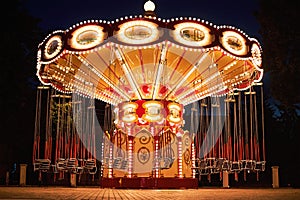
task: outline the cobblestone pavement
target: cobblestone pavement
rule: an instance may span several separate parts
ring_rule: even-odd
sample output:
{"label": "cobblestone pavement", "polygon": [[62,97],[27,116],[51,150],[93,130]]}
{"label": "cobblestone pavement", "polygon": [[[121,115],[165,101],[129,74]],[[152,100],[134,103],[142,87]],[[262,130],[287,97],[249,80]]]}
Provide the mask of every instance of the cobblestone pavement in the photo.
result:
{"label": "cobblestone pavement", "polygon": [[195,200],[193,199],[210,200],[216,199],[221,200],[225,199],[232,200],[239,200],[243,199],[246,200],[250,199],[261,200],[300,200],[300,189],[285,188],[273,189],[235,189],[211,188],[207,189],[203,188],[197,189],[167,190],[143,189],[106,189],[94,187],[93,188],[79,187],[75,188],[57,187],[32,187],[26,186],[24,187],[0,187],[0,199],[28,199],[32,200],[36,199],[51,200],[57,200],[61,199],[72,200],[94,200],[99,199],[138,200],[140,199],[145,200],[165,200],[169,199],[176,200]]}

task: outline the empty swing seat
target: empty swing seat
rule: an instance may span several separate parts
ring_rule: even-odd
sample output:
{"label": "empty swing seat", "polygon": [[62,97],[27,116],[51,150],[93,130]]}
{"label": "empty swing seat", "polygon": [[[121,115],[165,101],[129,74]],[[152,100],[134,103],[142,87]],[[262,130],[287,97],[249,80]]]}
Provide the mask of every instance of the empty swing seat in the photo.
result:
{"label": "empty swing seat", "polygon": [[122,170],[126,170],[128,167],[128,160],[126,159],[122,161],[121,168]]}
{"label": "empty swing seat", "polygon": [[205,159],[201,159],[199,163],[199,167],[198,171],[200,175],[207,175],[208,174],[207,161]]}
{"label": "empty swing seat", "polygon": [[223,167],[223,165],[226,160],[225,158],[217,158],[215,161],[215,167],[214,172],[217,173],[221,171],[222,171]]}
{"label": "empty swing seat", "polygon": [[40,170],[40,171],[44,172],[48,172],[50,168],[51,161],[48,159],[36,159],[34,165],[34,171]]}
{"label": "empty swing seat", "polygon": [[210,173],[214,173],[216,168],[216,158],[212,157],[211,158],[207,158],[205,159],[207,172]]}
{"label": "empty swing seat", "polygon": [[241,169],[241,163],[238,161],[232,161],[230,167],[230,171],[235,172],[239,172]]}
{"label": "empty swing seat", "polygon": [[70,158],[66,160],[66,167],[69,172],[73,173],[77,173],[77,159],[75,158]]}
{"label": "empty swing seat", "polygon": [[265,171],[265,161],[257,161],[255,164],[254,170],[257,171]]}
{"label": "empty swing seat", "polygon": [[113,162],[113,168],[120,169],[121,167],[122,162],[123,158],[122,157],[118,157],[114,159]]}
{"label": "empty swing seat", "polygon": [[66,159],[62,158],[59,158],[56,162],[56,169],[59,171],[66,171],[67,170],[67,166],[66,161],[67,163]]}
{"label": "empty swing seat", "polygon": [[202,159],[201,159],[199,163],[199,169],[206,169],[207,168],[207,164],[206,160]]}
{"label": "empty swing seat", "polygon": [[172,165],[174,160],[175,159],[167,157],[165,158],[164,158],[161,164],[161,169],[167,169],[171,168]]}
{"label": "empty swing seat", "polygon": [[97,172],[97,168],[95,159],[87,159],[85,162],[85,168],[88,172],[90,174],[95,174]]}
{"label": "empty swing seat", "polygon": [[38,171],[40,168],[40,163],[39,159],[36,159],[33,164],[34,170],[34,171]]}
{"label": "empty swing seat", "polygon": [[231,163],[227,160],[224,160],[222,166],[222,170],[225,171],[229,171],[231,167]]}
{"label": "empty swing seat", "polygon": [[255,164],[256,164],[254,160],[242,160],[240,161],[241,165],[241,170],[253,170],[255,166]]}
{"label": "empty swing seat", "polygon": [[82,174],[84,170],[84,160],[82,159],[77,159],[77,168],[76,173],[78,174]]}

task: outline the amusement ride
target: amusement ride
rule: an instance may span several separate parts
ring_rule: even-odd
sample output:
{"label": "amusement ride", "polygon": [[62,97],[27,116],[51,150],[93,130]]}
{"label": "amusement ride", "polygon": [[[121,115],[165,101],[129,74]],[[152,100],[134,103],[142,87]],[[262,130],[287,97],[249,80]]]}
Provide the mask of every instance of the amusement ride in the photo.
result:
{"label": "amusement ride", "polygon": [[[189,17],[183,17],[164,19],[157,17],[155,13],[155,4],[149,0],[144,5],[144,15],[122,17],[113,21],[99,20],[89,20],[78,23],[65,30],[57,30],[48,35],[38,46],[37,63],[37,76],[42,84],[37,89],[37,96],[33,156],[34,171],[38,173],[40,178],[46,174],[52,174],[54,181],[73,177],[78,184],[84,179],[98,180],[101,187],[128,188],[197,188],[199,183],[204,177],[209,181],[212,175],[219,175],[221,181],[225,172],[227,175],[234,174],[236,181],[242,172],[246,181],[248,173],[256,173],[259,180],[259,173],[265,171],[265,162],[263,93],[261,80],[263,76],[262,61],[262,50],[258,41],[237,28],[224,25],[219,26],[201,19]],[[102,102],[100,122],[96,102]]]}

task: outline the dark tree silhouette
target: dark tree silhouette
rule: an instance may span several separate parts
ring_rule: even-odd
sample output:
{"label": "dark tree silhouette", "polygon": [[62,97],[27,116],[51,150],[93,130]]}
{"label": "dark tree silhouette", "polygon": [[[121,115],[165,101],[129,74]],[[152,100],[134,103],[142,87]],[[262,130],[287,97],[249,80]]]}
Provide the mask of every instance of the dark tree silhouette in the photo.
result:
{"label": "dark tree silhouette", "polygon": [[299,15],[300,3],[289,0],[276,0],[271,2],[266,0],[260,0],[260,10],[255,14],[261,26],[260,31],[262,38],[264,68],[266,72],[270,77],[270,93],[277,103],[268,104],[271,106],[276,106],[280,112],[277,116],[288,126],[285,128],[293,128],[298,117],[296,112],[297,108],[299,111],[300,97],[300,38]]}
{"label": "dark tree silhouette", "polygon": [[265,70],[265,77],[268,77],[267,81],[268,87],[264,87],[270,92],[266,99],[266,104],[268,108],[267,113],[272,112],[273,118],[266,119],[266,130],[268,145],[267,144],[269,159],[271,164],[280,165],[280,169],[282,174],[281,178],[282,184],[290,184],[300,186],[299,174],[300,158],[298,155],[300,150],[300,139],[299,135],[300,129],[300,63],[300,31],[299,22],[300,14],[299,12],[300,6],[299,2],[290,0],[276,0],[272,1],[266,0],[260,0],[260,9],[255,15],[260,25],[260,33],[262,38],[263,56],[263,66]]}
{"label": "dark tree silhouette", "polygon": [[36,51],[42,36],[42,32],[38,27],[39,20],[29,15],[22,4],[25,1],[17,0],[12,0],[7,2],[0,15],[2,23],[1,24],[2,28],[0,34],[1,41],[0,50],[0,61],[1,65],[0,82],[1,89],[0,92],[1,96],[0,100],[1,114],[0,128],[1,132],[0,148],[1,150],[0,163],[27,162],[31,155],[34,122],[35,104],[35,97],[36,93],[35,86],[38,83],[35,75],[36,71]]}

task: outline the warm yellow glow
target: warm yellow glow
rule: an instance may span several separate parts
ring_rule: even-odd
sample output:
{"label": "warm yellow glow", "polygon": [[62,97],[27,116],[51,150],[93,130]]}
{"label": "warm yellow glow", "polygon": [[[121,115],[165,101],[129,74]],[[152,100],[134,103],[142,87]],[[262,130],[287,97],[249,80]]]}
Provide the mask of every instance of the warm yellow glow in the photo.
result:
{"label": "warm yellow glow", "polygon": [[148,0],[144,5],[144,10],[147,11],[154,11],[155,9],[155,5],[152,1]]}
{"label": "warm yellow glow", "polygon": [[94,47],[102,42],[104,39],[103,27],[95,25],[87,25],[78,29],[73,32],[72,37],[70,41],[71,45],[72,48],[79,49],[86,49]]}
{"label": "warm yellow glow", "polygon": [[141,93],[139,89],[138,83],[137,83],[131,70],[132,70],[125,60],[126,59],[123,59],[121,51],[117,48],[116,47],[115,52],[117,57],[126,77],[126,78],[130,85],[132,90],[134,91],[138,99],[140,99],[142,98],[140,94]]}
{"label": "warm yellow glow", "polygon": [[169,115],[167,116],[167,120],[170,122],[174,123],[178,123],[182,121],[181,117],[180,116],[180,112],[181,108],[180,105],[179,105],[175,103],[169,103],[168,106],[169,111]]}
{"label": "warm yellow glow", "polygon": [[62,41],[60,36],[52,36],[54,37],[50,38],[48,42],[46,43],[44,53],[46,59],[50,59],[55,57],[60,51],[62,48]]}
{"label": "warm yellow glow", "polygon": [[209,45],[213,41],[213,37],[210,33],[210,29],[204,26],[197,23],[187,22],[183,22],[185,23],[176,24],[175,26],[175,30],[171,33],[175,40],[181,43],[189,46],[198,47]]}
{"label": "warm yellow glow", "polygon": [[117,31],[115,36],[122,42],[129,44],[145,44],[153,42],[159,38],[159,34],[158,25],[154,23],[148,21],[140,20],[137,20],[128,22],[124,23],[119,26],[119,31]]}
{"label": "warm yellow glow", "polygon": [[123,112],[124,110],[124,116],[123,114],[122,120],[125,122],[130,123],[134,122],[138,120],[138,115],[136,114],[136,110],[138,107],[138,105],[136,103],[132,102],[127,102],[129,103],[125,103],[122,107]]}
{"label": "warm yellow glow", "polygon": [[251,48],[252,60],[254,64],[258,67],[261,67],[262,63],[261,51],[260,50],[259,46],[255,43],[254,43]]}
{"label": "warm yellow glow", "polygon": [[247,50],[246,39],[241,35],[240,34],[233,31],[225,31],[222,33],[223,35],[221,38],[221,42],[224,48],[230,52],[236,55],[245,55],[247,54]]}
{"label": "warm yellow glow", "polygon": [[158,94],[158,93],[160,82],[161,79],[160,79],[163,72],[164,67],[165,63],[166,56],[167,52],[167,48],[166,44],[162,44],[161,50],[160,59],[158,66],[155,72],[155,79],[154,84],[152,88],[153,88],[153,94],[152,98],[155,99],[157,98]]}
{"label": "warm yellow glow", "polygon": [[152,122],[161,121],[163,118],[162,112],[161,111],[164,105],[157,101],[148,101],[143,104],[143,106],[145,109],[145,113],[142,117],[144,120]]}

